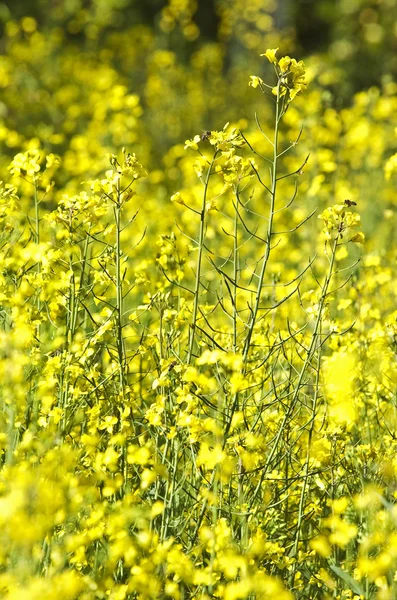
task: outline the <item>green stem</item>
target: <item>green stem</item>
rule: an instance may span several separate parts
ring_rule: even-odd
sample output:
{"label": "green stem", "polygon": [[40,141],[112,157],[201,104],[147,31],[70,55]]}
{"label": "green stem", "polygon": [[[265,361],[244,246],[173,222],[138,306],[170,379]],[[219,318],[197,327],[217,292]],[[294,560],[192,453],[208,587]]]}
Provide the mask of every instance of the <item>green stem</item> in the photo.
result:
{"label": "green stem", "polygon": [[[299,504],[295,538],[293,549],[292,556],[296,557],[297,555],[303,519],[303,515],[305,506],[305,498],[309,492],[310,486],[310,472],[309,474],[310,462],[311,444],[314,431],[319,389],[320,372],[321,362],[321,343],[319,343],[317,362],[315,388],[312,409],[312,415],[311,419],[307,445],[306,460],[304,469],[304,476],[300,498]],[[291,577],[291,587],[293,587],[295,575],[298,564],[296,561],[292,566]]]}
{"label": "green stem", "polygon": [[34,180],[34,193],[35,215],[35,229],[34,233],[35,243],[38,244],[40,243],[40,239],[39,218],[39,206],[38,195],[37,182],[35,178]]}
{"label": "green stem", "polygon": [[199,296],[201,273],[202,260],[205,230],[205,220],[207,196],[210,177],[212,173],[212,169],[218,153],[216,150],[208,169],[204,185],[204,189],[202,207],[200,214],[200,225],[198,245],[198,250],[197,269],[195,283],[194,298],[193,311],[190,332],[188,353],[187,360],[187,364],[190,364],[192,356],[193,350],[196,326],[199,301]]}
{"label": "green stem", "polygon": [[266,246],[261,268],[259,278],[255,300],[247,335],[244,346],[243,357],[243,364],[246,365],[250,348],[251,341],[258,314],[265,274],[271,251],[271,241],[273,233],[273,223],[275,211],[276,192],[277,184],[278,150],[278,146],[279,124],[282,114],[280,114],[280,80],[277,87],[276,111],[273,146],[273,158],[271,184],[271,199],[269,213],[268,226],[266,238]]}
{"label": "green stem", "polygon": [[[35,227],[34,236],[35,244],[39,246],[40,240],[40,221],[39,208],[38,191],[38,187],[36,178],[34,178],[34,195],[35,217]],[[40,291],[40,287],[37,291],[37,307],[38,315],[40,315],[41,310]],[[37,275],[39,276],[41,272],[41,267],[40,262],[38,262],[36,268]],[[40,339],[40,324],[37,324],[37,330],[36,334],[39,341]]]}
{"label": "green stem", "polygon": [[[257,318],[262,292],[263,283],[271,251],[271,240],[273,233],[273,223],[275,211],[276,192],[277,184],[278,150],[279,123],[283,113],[280,109],[280,80],[277,86],[276,110],[273,145],[273,156],[271,182],[271,187],[270,192],[271,196],[269,212],[268,226],[266,238],[266,248],[261,267],[255,299],[254,307],[253,307],[243,350],[243,365],[242,370],[245,375],[252,336]],[[233,417],[239,406],[239,393],[237,392],[233,397],[231,408],[224,434],[224,445],[226,444]]]}
{"label": "green stem", "polygon": [[117,346],[119,365],[119,381],[120,391],[124,397],[124,381],[125,359],[125,351],[122,327],[123,303],[122,283],[121,274],[122,251],[120,238],[121,232],[121,199],[120,182],[118,182],[117,193],[117,200],[114,212],[116,227],[116,255],[115,259],[116,277],[116,324]]}
{"label": "green stem", "polygon": [[310,345],[307,352],[306,358],[299,375],[298,379],[290,405],[285,414],[272,447],[269,453],[265,464],[262,470],[261,477],[257,485],[251,500],[251,506],[257,495],[269,467],[272,461],[280,440],[281,436],[288,421],[295,407],[306,371],[312,357],[317,340],[325,302],[328,292],[329,285],[332,277],[336,250],[338,243],[338,238],[336,238],[333,245],[331,258],[328,272],[325,279],[322,289],[322,293],[319,304],[318,313],[315,323]]}
{"label": "green stem", "polygon": [[236,203],[234,225],[233,253],[233,279],[234,283],[233,288],[233,351],[235,354],[237,351],[237,318],[238,314],[237,309],[237,288],[238,266],[238,194],[236,194]]}

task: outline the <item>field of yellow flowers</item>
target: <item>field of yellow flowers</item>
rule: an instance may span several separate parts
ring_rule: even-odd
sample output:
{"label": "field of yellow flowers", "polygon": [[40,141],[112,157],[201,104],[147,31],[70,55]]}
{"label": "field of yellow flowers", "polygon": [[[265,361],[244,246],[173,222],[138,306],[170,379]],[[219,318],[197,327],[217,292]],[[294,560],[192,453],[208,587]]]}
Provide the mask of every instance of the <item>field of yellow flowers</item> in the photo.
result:
{"label": "field of yellow flowers", "polygon": [[[169,0],[158,14],[158,32],[142,23],[116,28],[129,1],[87,2],[46,2],[52,27],[33,16],[13,14],[0,2],[0,21],[4,22],[0,67],[0,597],[9,600],[247,600],[397,600],[397,275],[395,227],[397,168],[397,83],[385,73],[378,84],[348,95],[354,77],[340,68],[349,46],[334,45],[335,61],[319,53],[300,60],[287,55],[299,46],[291,30],[276,28],[274,1],[218,2],[218,41],[195,44],[201,34],[194,17],[199,5],[189,0]],[[377,44],[384,6],[379,1],[379,20],[362,17],[363,44]],[[226,45],[240,44],[242,57],[227,65]],[[344,2],[346,16],[361,3]]]}

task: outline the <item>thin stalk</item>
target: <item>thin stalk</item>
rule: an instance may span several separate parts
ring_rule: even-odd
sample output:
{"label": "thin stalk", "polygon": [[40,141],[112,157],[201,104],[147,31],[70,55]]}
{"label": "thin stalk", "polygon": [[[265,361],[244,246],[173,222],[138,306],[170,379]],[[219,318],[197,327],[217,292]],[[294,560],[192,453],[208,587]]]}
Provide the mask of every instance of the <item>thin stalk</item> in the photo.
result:
{"label": "thin stalk", "polygon": [[115,309],[116,315],[116,325],[117,347],[119,366],[119,383],[120,391],[124,397],[124,383],[125,353],[125,349],[122,328],[123,302],[121,270],[122,256],[122,250],[120,237],[121,233],[121,212],[122,214],[120,182],[118,180],[117,189],[117,201],[114,208],[114,214],[116,227],[115,260],[116,280],[115,284],[116,288],[116,305]]}
{"label": "thin stalk", "polygon": [[[310,466],[310,460],[311,446],[315,423],[317,408],[319,389],[320,370],[321,362],[321,344],[318,344],[318,350],[316,372],[315,388],[312,409],[312,415],[308,437],[304,476],[300,498],[298,511],[298,515],[295,538],[292,556],[297,556],[303,518],[305,498],[309,492],[310,486],[310,476],[309,472]],[[298,564],[296,561],[292,566],[291,579],[291,586],[293,586],[296,571]]]}
{"label": "thin stalk", "polygon": [[[212,530],[214,535],[215,536],[215,531],[218,519],[218,509],[217,505],[218,493],[218,478],[216,474],[215,476],[213,490],[214,498],[217,499],[213,502],[212,511]],[[211,548],[211,553],[209,569],[210,567],[210,580],[211,582],[208,587],[208,592],[211,598],[213,594],[213,568],[216,555],[215,544],[215,537],[214,537],[213,544]],[[214,473],[218,472],[218,465],[215,465]]]}
{"label": "thin stalk", "polygon": [[266,238],[266,247],[260,272],[255,301],[244,346],[243,355],[243,362],[245,366],[248,356],[252,337],[258,313],[264,279],[271,250],[271,240],[273,233],[273,223],[275,211],[275,207],[277,183],[278,149],[279,124],[282,114],[280,114],[280,80],[277,87],[276,111],[275,122],[273,148],[272,177],[271,178],[271,195],[269,213],[268,226]]}
{"label": "thin stalk", "polygon": [[325,279],[322,289],[322,293],[319,304],[318,314],[316,319],[310,344],[307,353],[305,361],[299,374],[298,379],[290,405],[286,412],[264,466],[262,473],[251,500],[251,506],[257,495],[269,467],[272,461],[281,437],[287,422],[291,415],[295,407],[299,394],[301,388],[304,375],[312,357],[315,346],[317,342],[318,334],[320,327],[324,306],[333,272],[336,250],[338,243],[338,238],[336,238],[333,245],[331,258],[328,272]]}
{"label": "thin stalk", "polygon": [[[33,181],[34,189],[34,198],[35,220],[35,225],[34,236],[35,244],[39,246],[40,240],[40,220],[39,209],[38,190],[38,186],[36,177],[35,176]],[[41,311],[40,288],[37,291],[37,300],[36,302],[38,315],[40,315]],[[39,278],[41,271],[41,265],[39,260],[36,266],[36,271]],[[38,340],[40,341],[40,323],[38,323],[36,331],[36,335]]]}
{"label": "thin stalk", "polygon": [[63,410],[62,418],[60,422],[61,431],[64,435],[66,433],[67,413],[69,390],[69,379],[70,375],[68,370],[66,369],[69,355],[70,348],[73,342],[74,334],[74,328],[73,324],[76,322],[77,316],[75,280],[72,256],[69,257],[69,268],[72,275],[70,279],[70,284],[68,302],[68,309],[66,321],[66,333],[65,346],[63,356],[59,389],[60,397],[60,406]]}
{"label": "thin stalk", "polygon": [[[69,255],[69,270],[71,274],[67,309],[65,343],[61,368],[59,379],[59,406],[63,408],[63,417],[60,423],[61,431],[66,432],[68,398],[69,390],[69,373],[66,369],[69,351],[74,340],[79,312],[79,300],[84,290],[84,281],[86,274],[86,270],[88,270],[87,279],[89,274],[88,258],[90,238],[88,234],[84,241],[81,258],[78,262],[73,260],[73,255]],[[76,291],[76,276],[75,278],[76,262],[81,265],[81,270],[78,289]],[[72,219],[70,216],[69,227],[69,233],[72,238],[73,232],[73,224]],[[85,331],[86,313],[85,311],[83,328]]]}
{"label": "thin stalk", "polygon": [[[189,552],[193,547],[195,542],[202,523],[203,519],[205,515],[208,503],[208,496],[203,500],[202,506],[196,525],[188,548]],[[207,486],[209,490],[213,487],[215,481],[216,475],[216,470],[214,469],[212,473],[211,478]]]}
{"label": "thin stalk", "polygon": [[[275,212],[275,208],[277,184],[278,149],[279,124],[282,114],[282,109],[280,112],[280,88],[281,82],[279,81],[277,87],[276,109],[273,146],[273,156],[271,176],[270,203],[267,233],[266,236],[266,247],[261,267],[254,305],[248,327],[248,330],[243,349],[243,363],[242,372],[245,374],[252,336],[257,318],[262,293],[262,289],[266,271],[271,251],[271,240],[273,233],[273,223]],[[228,437],[234,413],[239,409],[239,393],[237,392],[233,397],[230,413],[226,426],[223,445],[225,445]]]}
{"label": "thin stalk", "polygon": [[233,279],[234,283],[233,288],[233,352],[236,353],[237,351],[237,318],[238,314],[237,309],[237,288],[238,266],[238,197],[236,193],[236,204],[235,211],[234,228],[233,251]]}
{"label": "thin stalk", "polygon": [[216,151],[209,166],[204,184],[204,189],[202,207],[200,214],[200,226],[198,244],[198,252],[197,267],[194,294],[194,300],[192,318],[190,332],[188,353],[187,360],[187,364],[190,364],[192,356],[193,350],[199,302],[199,296],[201,273],[202,259],[204,243],[205,229],[205,220],[207,196],[210,177],[212,173],[212,169],[218,153],[218,151]]}

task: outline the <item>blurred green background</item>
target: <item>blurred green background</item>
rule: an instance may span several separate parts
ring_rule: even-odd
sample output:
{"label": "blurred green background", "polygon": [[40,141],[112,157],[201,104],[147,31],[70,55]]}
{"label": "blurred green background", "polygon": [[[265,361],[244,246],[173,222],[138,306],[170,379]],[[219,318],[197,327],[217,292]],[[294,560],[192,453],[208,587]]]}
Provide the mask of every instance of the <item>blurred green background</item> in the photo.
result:
{"label": "blurred green background", "polygon": [[396,83],[397,67],[397,0],[20,0],[0,3],[1,44],[0,67],[0,174],[2,178],[13,155],[34,146],[61,156],[62,168],[57,175],[62,192],[74,193],[76,185],[107,169],[106,152],[119,152],[123,146],[136,153],[149,172],[149,184],[154,186],[148,192],[159,205],[167,206],[171,193],[191,185],[183,161],[185,140],[203,131],[222,128],[228,121],[245,130],[255,128],[254,113],[258,111],[265,125],[272,120],[272,108],[258,91],[248,87],[249,75],[272,76],[268,61],[259,55],[269,48],[279,47],[278,57],[286,54],[305,61],[308,70],[309,90],[289,110],[284,139],[293,140],[303,123],[304,129],[296,161],[310,151],[309,178],[299,187],[315,206],[327,206],[332,199],[363,198],[367,231],[382,223],[394,205],[394,188],[384,181],[384,165],[397,151]]}
{"label": "blurred green background", "polygon": [[[103,49],[111,36],[118,32],[131,32],[131,45],[137,42],[139,34],[146,30],[156,37],[158,47],[175,51],[181,60],[187,61],[192,53],[209,44],[218,44],[225,56],[224,68],[228,71],[237,60],[245,60],[247,55],[277,43],[292,52],[303,55],[326,54],[330,62],[345,71],[345,79],[341,92],[344,96],[363,87],[379,83],[383,74],[397,74],[397,0],[99,0],[19,0],[0,3],[0,18],[4,26],[7,21],[18,20],[27,15],[34,17],[42,30],[62,28],[66,43],[76,44],[81,49]],[[131,50],[128,46],[124,48],[127,55]]]}
{"label": "blurred green background", "polygon": [[[269,47],[280,47],[279,55],[288,54],[301,58],[316,57],[322,66],[317,74],[318,82],[332,93],[332,103],[340,107],[347,104],[355,92],[394,78],[397,73],[397,0],[33,0],[0,2],[2,67],[6,69],[7,56],[17,38],[33,38],[28,57],[21,52],[16,57],[15,84],[19,89],[21,103],[38,102],[48,108],[46,122],[56,122],[56,110],[50,110],[51,96],[65,84],[64,76],[71,76],[71,85],[84,68],[99,69],[104,63],[115,69],[117,80],[138,95],[145,114],[149,134],[155,139],[154,154],[160,157],[168,147],[195,129],[219,126],[219,112],[229,119],[246,115],[244,94],[241,90],[241,74],[261,69],[262,60],[258,55]],[[8,104],[6,94],[1,111],[10,125],[16,124],[22,113]],[[76,57],[75,73],[65,73],[65,50]]]}

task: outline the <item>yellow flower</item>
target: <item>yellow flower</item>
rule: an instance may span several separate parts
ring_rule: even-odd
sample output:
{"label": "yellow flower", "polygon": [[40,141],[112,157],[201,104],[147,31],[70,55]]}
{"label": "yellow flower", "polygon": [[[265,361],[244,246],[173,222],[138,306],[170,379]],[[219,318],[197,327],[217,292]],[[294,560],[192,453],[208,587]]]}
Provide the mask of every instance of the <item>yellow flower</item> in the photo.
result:
{"label": "yellow flower", "polygon": [[263,84],[263,80],[259,77],[255,76],[250,76],[250,80],[251,79],[248,84],[250,86],[254,88],[256,88],[261,85]]}
{"label": "yellow flower", "polygon": [[330,528],[331,532],[329,536],[329,540],[330,544],[334,544],[340,548],[344,548],[356,537],[358,529],[356,525],[347,522],[342,519],[337,515],[333,515],[324,520],[324,524]]}
{"label": "yellow flower", "polygon": [[[325,226],[323,230],[326,240],[338,240],[347,237],[347,241],[353,241],[359,243],[363,243],[365,238],[364,233],[355,231],[360,227],[360,214],[346,210],[349,204],[344,204],[336,204],[324,210],[318,217],[323,220]],[[352,233],[354,234],[350,237],[348,236]]]}
{"label": "yellow flower", "polygon": [[318,554],[323,557],[327,557],[330,556],[331,552],[331,548],[329,543],[326,537],[322,535],[321,535],[309,541],[310,547]]}
{"label": "yellow flower", "polygon": [[393,173],[397,171],[397,153],[395,153],[387,160],[385,164],[384,169],[386,180],[390,179]]}
{"label": "yellow flower", "polygon": [[358,232],[352,237],[350,241],[357,243],[363,244],[365,241],[365,234],[362,232]]}
{"label": "yellow flower", "polygon": [[288,102],[290,102],[301,92],[306,89],[307,83],[305,79],[306,71],[303,61],[297,61],[289,56],[285,56],[280,59],[278,63],[279,73],[279,85],[272,89],[273,94],[283,96],[288,93]]}
{"label": "yellow flower", "polygon": [[191,140],[186,140],[185,143],[185,147],[184,145],[185,150],[188,148],[192,148],[193,150],[197,150],[198,148],[198,144],[201,140],[201,138],[199,135],[195,135],[193,139]]}
{"label": "yellow flower", "polygon": [[214,447],[210,447],[206,442],[202,442],[201,444],[199,453],[197,459],[197,464],[198,466],[202,465],[206,470],[213,470],[217,464],[220,464],[225,458],[225,453],[222,449],[221,445],[217,443]]}
{"label": "yellow flower", "polygon": [[286,57],[283,57],[279,60],[278,65],[282,73],[286,73],[289,69],[291,62],[292,59],[288,56],[284,56]]}
{"label": "yellow flower", "polygon": [[277,49],[267,49],[265,53],[261,54],[261,56],[265,56],[269,61],[269,62],[273,64],[277,64],[277,61],[276,54],[279,48],[275,48]]}
{"label": "yellow flower", "polygon": [[20,153],[16,155],[11,163],[8,168],[13,176],[20,177],[20,176],[24,177],[28,176],[34,179],[37,178],[37,174],[40,170],[43,157],[39,150],[35,149],[31,149],[24,153]]}
{"label": "yellow flower", "polygon": [[180,193],[181,192],[175,192],[171,197],[171,202],[173,202],[181,205],[185,205],[185,203]]}

